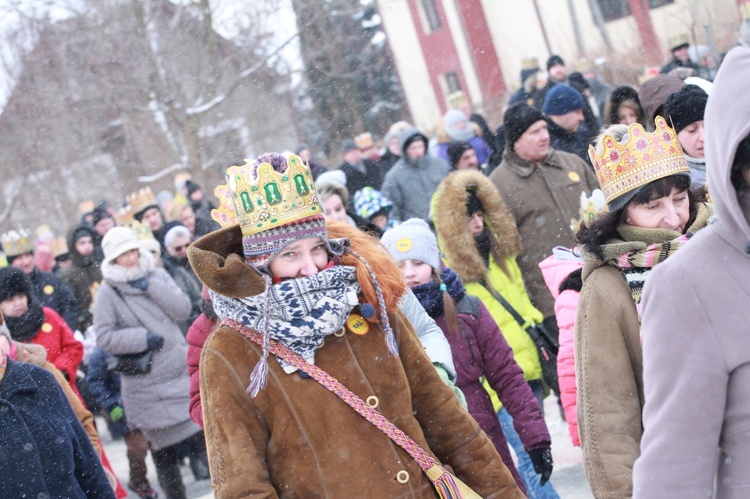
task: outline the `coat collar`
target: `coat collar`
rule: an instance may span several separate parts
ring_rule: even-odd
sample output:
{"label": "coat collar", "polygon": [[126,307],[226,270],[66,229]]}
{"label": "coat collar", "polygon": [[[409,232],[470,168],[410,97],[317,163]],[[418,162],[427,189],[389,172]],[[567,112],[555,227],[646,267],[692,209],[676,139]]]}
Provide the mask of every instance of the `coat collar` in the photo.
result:
{"label": "coat collar", "polygon": [[5,375],[0,386],[0,398],[9,399],[19,393],[36,393],[39,387],[36,381],[21,367],[19,362],[8,359]]}
{"label": "coat collar", "polygon": [[[529,177],[537,168],[536,164],[528,160],[523,159],[519,156],[507,145],[503,153],[502,166],[523,178]],[[559,156],[555,150],[551,148],[542,163],[544,167],[563,168],[559,160]]]}

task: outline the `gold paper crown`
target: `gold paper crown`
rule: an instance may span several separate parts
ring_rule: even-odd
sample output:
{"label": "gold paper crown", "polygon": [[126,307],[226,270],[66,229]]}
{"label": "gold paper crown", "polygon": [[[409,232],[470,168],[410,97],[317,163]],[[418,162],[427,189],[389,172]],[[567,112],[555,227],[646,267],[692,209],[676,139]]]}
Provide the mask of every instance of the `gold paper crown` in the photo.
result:
{"label": "gold paper crown", "polygon": [[374,142],[371,133],[366,132],[356,136],[354,139],[356,145],[360,150],[364,150],[369,148],[374,147]]}
{"label": "gold paper crown", "polygon": [[133,221],[130,226],[139,241],[142,241],[150,239],[155,239],[152,231],[148,224],[143,224],[137,221]]}
{"label": "gold paper crown", "polygon": [[522,70],[527,70],[540,69],[539,65],[538,58],[534,57],[526,57],[522,59]]}
{"label": "gold paper crown", "polygon": [[750,19],[750,2],[746,2],[742,4],[741,3],[740,10],[741,16],[743,20],[744,21]]}
{"label": "gold paper crown", "polygon": [[640,124],[635,123],[628,126],[627,141],[619,144],[612,136],[605,136],[601,139],[602,155],[598,154],[593,146],[589,146],[589,153],[602,191],[608,204],[613,200],[625,193],[631,191],[658,179],[678,173],[689,172],[689,168],[677,135],[661,116],[656,116],[654,133],[646,132]]}
{"label": "gold paper crown", "polygon": [[24,229],[20,229],[17,231],[13,230],[3,234],[0,238],[5,255],[11,257],[17,256],[34,251],[34,246],[29,232]]}
{"label": "gold paper crown", "polygon": [[312,175],[309,169],[298,155],[290,155],[287,161],[287,169],[282,173],[275,171],[271,164],[263,162],[258,166],[257,173],[253,174],[252,161],[246,159],[245,165],[229,167],[226,174],[227,184],[216,186],[215,193],[220,203],[219,208],[212,210],[212,216],[223,228],[239,222],[244,237],[287,224],[292,221],[323,213],[314,187]]}
{"label": "gold paper crown", "polygon": [[66,241],[64,237],[58,237],[50,240],[50,248],[54,258],[58,257],[69,253],[69,249]]}
{"label": "gold paper crown", "polygon": [[571,219],[571,228],[574,234],[577,234],[582,225],[588,226],[600,215],[609,211],[603,192],[599,189],[594,189],[591,193],[590,197],[586,196],[586,192],[582,192],[580,198],[579,219]]}
{"label": "gold paper crown", "polygon": [[681,33],[670,36],[668,39],[668,45],[672,51],[679,47],[684,45],[688,45],[689,43],[688,35],[685,33]]}
{"label": "gold paper crown", "polygon": [[187,181],[192,180],[192,176],[190,172],[184,172],[180,172],[175,175],[174,180],[174,185],[176,190],[179,191],[184,187]]}
{"label": "gold paper crown", "polygon": [[126,201],[134,214],[140,213],[148,207],[158,205],[150,187],[146,187],[127,196]]}
{"label": "gold paper crown", "polygon": [[459,107],[463,104],[467,102],[467,98],[463,91],[457,91],[448,95],[447,98],[450,107],[455,109]]}
{"label": "gold paper crown", "polygon": [[95,205],[94,201],[88,200],[79,203],[79,211],[81,214],[85,214],[91,212],[95,209]]}
{"label": "gold paper crown", "polygon": [[35,230],[36,237],[38,241],[44,241],[49,240],[54,238],[54,234],[47,223],[42,225],[37,227]]}
{"label": "gold paper crown", "polygon": [[127,226],[131,225],[134,221],[134,215],[131,207],[132,206],[128,205],[121,208],[115,212],[114,217],[116,222],[118,226]]}

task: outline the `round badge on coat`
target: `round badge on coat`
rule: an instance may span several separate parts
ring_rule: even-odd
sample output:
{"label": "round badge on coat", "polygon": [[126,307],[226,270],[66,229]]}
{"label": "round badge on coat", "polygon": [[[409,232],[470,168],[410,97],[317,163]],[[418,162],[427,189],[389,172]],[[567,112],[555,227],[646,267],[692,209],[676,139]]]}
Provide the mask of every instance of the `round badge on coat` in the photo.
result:
{"label": "round badge on coat", "polygon": [[45,333],[50,333],[53,329],[52,325],[48,323],[45,322],[41,327],[41,331]]}
{"label": "round badge on coat", "polygon": [[348,318],[346,322],[347,328],[353,333],[358,335],[362,335],[366,334],[369,330],[369,325],[365,319],[361,315],[357,314],[351,314]]}
{"label": "round badge on coat", "polygon": [[568,177],[573,181],[578,182],[580,181],[580,175],[576,172],[572,171],[568,173]]}
{"label": "round badge on coat", "polygon": [[413,243],[411,239],[407,237],[403,237],[397,241],[395,246],[396,250],[402,253],[405,253],[411,250],[413,246]]}
{"label": "round badge on coat", "polygon": [[43,287],[43,291],[46,295],[50,295],[53,294],[54,290],[54,287],[51,285],[46,285]]}

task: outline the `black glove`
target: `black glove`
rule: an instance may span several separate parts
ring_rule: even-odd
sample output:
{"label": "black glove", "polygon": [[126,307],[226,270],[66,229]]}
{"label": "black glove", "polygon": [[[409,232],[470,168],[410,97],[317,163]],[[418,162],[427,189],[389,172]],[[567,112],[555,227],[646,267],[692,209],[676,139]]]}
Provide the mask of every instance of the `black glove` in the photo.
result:
{"label": "black glove", "polygon": [[161,350],[164,344],[164,338],[149,331],[147,334],[147,345],[149,350]]}
{"label": "black glove", "polygon": [[553,461],[550,448],[542,448],[528,451],[528,454],[533,464],[534,469],[537,474],[541,475],[540,480],[540,486],[543,486],[549,479],[553,470]]}
{"label": "black glove", "polygon": [[145,276],[138,279],[132,281],[128,281],[128,284],[132,287],[140,290],[145,291],[148,289],[149,282],[147,276],[146,278]]}

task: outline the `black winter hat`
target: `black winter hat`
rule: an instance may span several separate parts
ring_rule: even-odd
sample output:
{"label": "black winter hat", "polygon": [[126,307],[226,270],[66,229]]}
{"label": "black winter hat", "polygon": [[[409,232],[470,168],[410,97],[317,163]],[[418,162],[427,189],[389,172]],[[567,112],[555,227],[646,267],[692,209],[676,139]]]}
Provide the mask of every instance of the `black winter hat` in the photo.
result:
{"label": "black winter hat", "polygon": [[547,61],[547,70],[549,71],[550,68],[557,65],[563,65],[564,67],[565,63],[564,60],[558,55],[551,55]]}
{"label": "black winter hat", "polygon": [[545,119],[544,115],[538,110],[530,106],[524,102],[520,102],[513,105],[508,108],[504,115],[505,134],[507,139],[507,143],[512,149],[515,143],[525,132],[530,127],[537,122]]}
{"label": "black winter hat", "polygon": [[468,150],[473,149],[473,146],[467,142],[460,141],[458,142],[452,142],[448,145],[447,150],[447,154],[450,160],[450,164],[453,169],[456,169],[459,161],[462,155]]}
{"label": "black winter hat", "polygon": [[194,182],[188,180],[185,185],[187,192],[188,197],[189,197],[194,193],[199,190],[201,190],[200,186]]}
{"label": "black winter hat", "polygon": [[673,93],[668,96],[664,106],[664,114],[665,118],[669,124],[674,127],[676,133],[678,133],[691,124],[704,119],[704,114],[708,98],[707,93],[699,87],[695,85],[686,85],[677,92]]}
{"label": "black winter hat", "polygon": [[480,200],[475,191],[469,189],[467,192],[467,203],[466,201],[467,215],[470,217],[476,213],[480,211],[484,211]]}
{"label": "black winter hat", "polygon": [[30,280],[26,273],[17,267],[9,266],[10,267],[0,268],[0,302],[5,301],[15,296],[23,294],[31,300],[31,285]]}
{"label": "black winter hat", "polygon": [[97,206],[93,211],[92,226],[96,226],[101,220],[113,217],[104,207]]}

